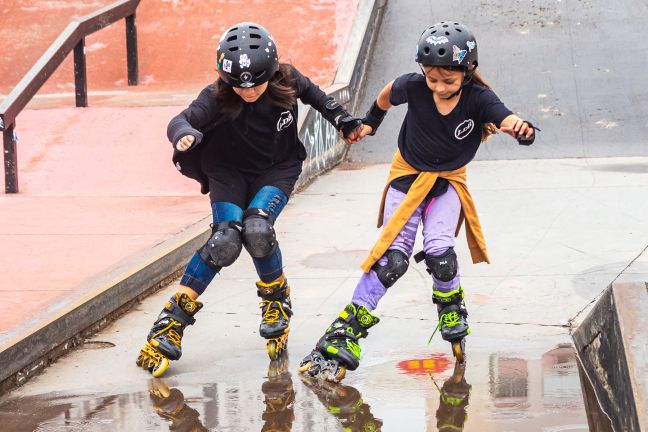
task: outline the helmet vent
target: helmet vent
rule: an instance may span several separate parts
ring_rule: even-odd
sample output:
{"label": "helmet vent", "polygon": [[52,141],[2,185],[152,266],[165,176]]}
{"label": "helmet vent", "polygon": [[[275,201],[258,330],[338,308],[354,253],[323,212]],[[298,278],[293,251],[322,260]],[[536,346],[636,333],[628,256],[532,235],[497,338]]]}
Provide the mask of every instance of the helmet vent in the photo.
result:
{"label": "helmet vent", "polygon": [[249,26],[249,28],[256,29],[258,30],[260,28],[256,26]]}
{"label": "helmet vent", "polygon": [[261,35],[256,33],[252,33],[248,36],[250,36],[250,38],[261,39]]}
{"label": "helmet vent", "polygon": [[449,25],[445,24],[441,27],[447,28],[448,26]]}
{"label": "helmet vent", "polygon": [[458,32],[462,32],[462,30],[458,28],[456,28],[454,29]]}
{"label": "helmet vent", "polygon": [[438,54],[441,56],[443,56],[446,52],[445,48],[441,48],[438,50]]}
{"label": "helmet vent", "polygon": [[430,33],[433,34],[434,34],[438,31],[436,30],[435,30]]}
{"label": "helmet vent", "polygon": [[427,55],[428,55],[430,51],[429,47],[425,47],[424,50],[424,54]]}
{"label": "helmet vent", "polygon": [[231,28],[229,32],[235,31],[238,30],[238,27],[235,27]]}
{"label": "helmet vent", "polygon": [[249,48],[252,49],[258,49],[259,47],[259,45],[249,45]]}
{"label": "helmet vent", "polygon": [[445,35],[448,36],[450,35],[450,32],[446,31],[445,30]]}
{"label": "helmet vent", "polygon": [[239,47],[230,47],[228,50],[232,52],[240,50],[239,49]]}
{"label": "helmet vent", "polygon": [[233,41],[237,39],[237,35],[231,35],[233,36],[228,37],[226,41],[229,42]]}

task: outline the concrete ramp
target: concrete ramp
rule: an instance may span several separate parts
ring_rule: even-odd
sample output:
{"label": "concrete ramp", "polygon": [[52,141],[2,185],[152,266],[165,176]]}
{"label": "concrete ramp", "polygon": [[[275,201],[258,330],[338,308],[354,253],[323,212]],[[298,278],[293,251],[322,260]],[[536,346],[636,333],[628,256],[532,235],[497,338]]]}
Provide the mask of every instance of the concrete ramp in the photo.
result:
{"label": "concrete ramp", "polygon": [[[586,397],[589,427],[596,432],[609,430],[607,416],[614,431],[648,431],[648,333],[644,330],[648,319],[648,283],[622,283],[611,284],[587,317],[574,333],[573,338],[581,363],[582,381],[591,386],[592,394]],[[598,413],[597,401],[602,413]]]}
{"label": "concrete ramp", "polygon": [[[495,0],[472,2],[391,0],[387,3],[382,27],[368,71],[366,91],[357,113],[364,114],[385,84],[404,73],[420,71],[414,59],[416,41],[424,29],[441,20],[460,20],[475,32],[479,49],[479,71],[510,109],[537,124],[542,130],[536,143],[528,148],[520,147],[510,137],[500,134],[483,145],[476,157],[482,160],[636,156],[648,156],[648,89],[644,79],[648,65],[648,46],[644,43],[645,25],[648,20],[648,6],[639,0],[622,0],[615,2],[600,0],[571,1],[537,0],[530,2]],[[378,134],[352,147],[349,153],[350,162],[375,163],[389,163],[394,152],[405,109],[397,106],[389,112]]]}

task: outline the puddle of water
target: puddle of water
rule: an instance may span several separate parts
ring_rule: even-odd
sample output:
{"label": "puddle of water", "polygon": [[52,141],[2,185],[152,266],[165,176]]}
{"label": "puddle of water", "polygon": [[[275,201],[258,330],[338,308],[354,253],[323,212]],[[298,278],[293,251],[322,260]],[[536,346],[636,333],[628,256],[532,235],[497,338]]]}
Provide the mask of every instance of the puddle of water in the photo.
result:
{"label": "puddle of water", "polygon": [[[284,358],[264,368],[260,355],[221,361],[212,370],[160,379],[149,379],[119,393],[90,391],[72,395],[59,393],[11,399],[0,405],[0,422],[7,431],[144,431],[177,430],[205,431],[212,430],[245,431],[273,430],[288,431],[338,431],[342,429],[369,431],[408,430],[443,431],[522,430],[588,432],[574,350],[571,346],[563,344],[552,347],[538,358],[502,354],[472,353],[467,365],[460,367],[444,353],[415,355],[411,358],[373,358],[339,385],[308,379],[294,372],[298,359]],[[204,382],[204,376],[219,377],[219,382]]]}

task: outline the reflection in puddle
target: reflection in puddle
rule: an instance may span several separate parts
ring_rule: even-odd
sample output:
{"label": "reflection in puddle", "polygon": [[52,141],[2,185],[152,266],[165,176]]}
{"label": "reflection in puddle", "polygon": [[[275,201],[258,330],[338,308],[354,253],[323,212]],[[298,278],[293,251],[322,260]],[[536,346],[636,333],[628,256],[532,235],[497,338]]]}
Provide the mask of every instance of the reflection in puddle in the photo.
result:
{"label": "reflection in puddle", "polygon": [[454,368],[453,375],[445,381],[441,387],[437,384],[433,377],[432,379],[440,394],[439,401],[439,406],[436,412],[437,427],[440,432],[451,431],[462,432],[464,429],[464,425],[468,417],[467,413],[467,409],[472,386],[466,382],[465,376],[466,364],[459,364],[457,363]]}
{"label": "reflection in puddle", "polygon": [[569,345],[559,345],[534,358],[511,355],[472,355],[466,367],[457,366],[444,354],[421,355],[410,360],[388,360],[368,364],[353,377],[338,385],[308,379],[291,372],[287,356],[269,364],[266,376],[258,359],[242,365],[241,358],[219,363],[217,367],[218,382],[205,383],[202,378],[214,375],[209,371],[160,379],[150,379],[132,384],[135,388],[120,387],[121,394],[101,394],[69,395],[56,393],[12,399],[0,404],[0,423],[4,431],[213,431],[217,430],[240,431],[391,431],[411,430],[442,431],[523,430],[583,432],[588,430],[583,405],[573,348]]}
{"label": "reflection in puddle", "polygon": [[495,409],[493,414],[496,419],[508,422],[519,422],[534,430],[589,431],[587,425],[580,422],[570,424],[558,414],[564,412],[581,410],[583,404],[577,367],[575,349],[569,344],[560,344],[555,348],[544,353],[538,361],[512,357],[500,357],[494,354],[489,357],[489,377],[490,393]]}

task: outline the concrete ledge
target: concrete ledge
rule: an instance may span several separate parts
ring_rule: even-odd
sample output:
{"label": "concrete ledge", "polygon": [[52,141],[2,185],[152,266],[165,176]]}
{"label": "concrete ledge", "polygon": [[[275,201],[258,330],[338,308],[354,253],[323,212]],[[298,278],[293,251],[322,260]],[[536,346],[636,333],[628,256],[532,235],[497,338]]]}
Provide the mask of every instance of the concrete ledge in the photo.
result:
{"label": "concrete ledge", "polygon": [[[586,409],[588,413],[588,422],[592,431],[633,431],[648,430],[648,331],[645,326],[648,322],[648,283],[624,283],[616,282],[609,287],[580,326],[574,331],[573,338],[579,357],[581,369],[581,379],[584,383]],[[610,425],[605,424],[608,417]],[[605,415],[599,415],[599,409]],[[597,400],[598,407],[594,406]],[[588,387],[592,393],[588,393]]]}
{"label": "concrete ledge", "polygon": [[86,337],[99,330],[111,321],[110,317],[114,318],[127,311],[138,297],[143,297],[171,282],[185,266],[187,258],[208,239],[210,217],[186,229],[179,234],[141,254],[130,257],[121,265],[84,283],[81,289],[87,294],[38,327],[7,342],[0,347],[0,394],[24,383],[66,352],[83,343]]}

